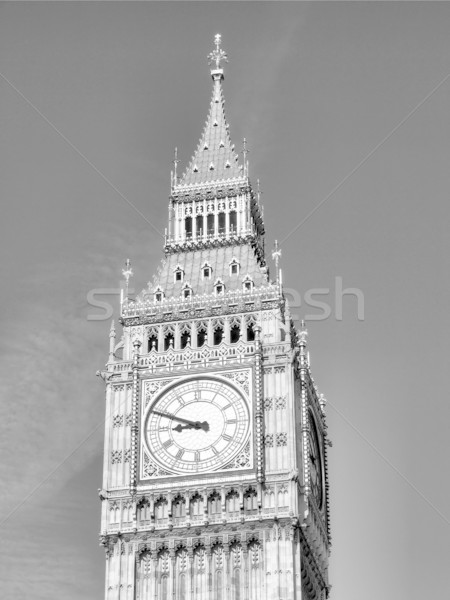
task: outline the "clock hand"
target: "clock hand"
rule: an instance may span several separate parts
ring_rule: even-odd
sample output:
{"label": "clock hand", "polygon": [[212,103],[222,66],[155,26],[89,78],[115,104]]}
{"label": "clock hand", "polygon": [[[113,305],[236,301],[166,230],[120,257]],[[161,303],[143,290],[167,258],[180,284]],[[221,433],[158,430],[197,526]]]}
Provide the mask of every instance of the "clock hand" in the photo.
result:
{"label": "clock hand", "polygon": [[191,429],[193,428],[198,430],[199,429],[203,429],[206,433],[209,429],[209,424],[205,421],[201,423],[197,421],[192,426],[191,424],[183,426],[179,424],[175,427],[171,428],[176,431],[180,432],[185,429]]}
{"label": "clock hand", "polygon": [[170,419],[175,420],[179,422],[184,423],[198,429],[203,428],[206,432],[205,426],[209,427],[206,422],[201,423],[198,421],[194,421],[179,417],[175,415],[168,413],[162,412],[155,410],[151,411],[157,415],[163,416]]}

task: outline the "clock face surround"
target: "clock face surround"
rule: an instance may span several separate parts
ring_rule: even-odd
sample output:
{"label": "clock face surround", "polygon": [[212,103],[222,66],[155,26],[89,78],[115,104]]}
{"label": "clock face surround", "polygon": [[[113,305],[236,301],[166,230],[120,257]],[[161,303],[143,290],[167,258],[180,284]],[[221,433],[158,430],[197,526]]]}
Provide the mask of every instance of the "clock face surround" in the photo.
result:
{"label": "clock face surround", "polygon": [[149,405],[144,422],[144,439],[152,458],[164,470],[172,474],[197,474],[219,470],[232,461],[245,446],[250,434],[250,417],[249,406],[241,393],[232,385],[216,377],[201,376],[180,381],[162,391]]}
{"label": "clock face surround", "polygon": [[311,413],[309,416],[309,458],[310,482],[311,490],[320,510],[323,504],[323,480],[322,459],[317,429],[314,418]]}

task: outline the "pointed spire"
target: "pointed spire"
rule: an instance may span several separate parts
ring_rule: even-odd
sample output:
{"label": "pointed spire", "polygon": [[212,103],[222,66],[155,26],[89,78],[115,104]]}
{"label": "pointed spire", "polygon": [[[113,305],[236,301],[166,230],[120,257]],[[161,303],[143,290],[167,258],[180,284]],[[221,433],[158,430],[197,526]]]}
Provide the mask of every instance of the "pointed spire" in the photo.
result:
{"label": "pointed spire", "polygon": [[226,120],[224,106],[225,102],[222,87],[224,77],[221,61],[228,61],[226,53],[221,47],[221,37],[218,33],[215,37],[215,49],[208,55],[209,63],[214,65],[210,72],[214,83],[208,116],[196,150],[191,160],[179,182],[175,182],[175,186],[192,185],[202,183],[239,178],[243,177],[242,168],[237,162],[233,144],[231,142],[229,131],[229,126]]}

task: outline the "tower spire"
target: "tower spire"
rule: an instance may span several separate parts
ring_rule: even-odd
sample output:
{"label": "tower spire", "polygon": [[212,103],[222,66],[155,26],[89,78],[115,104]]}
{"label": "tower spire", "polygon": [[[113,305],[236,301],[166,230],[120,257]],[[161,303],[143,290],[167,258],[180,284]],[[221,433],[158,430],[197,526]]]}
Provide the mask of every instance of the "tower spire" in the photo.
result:
{"label": "tower spire", "polygon": [[227,55],[221,46],[221,34],[215,34],[215,48],[208,56],[209,63],[212,67],[210,72],[213,80],[213,88],[209,112],[200,140],[192,158],[179,182],[174,182],[175,187],[189,186],[233,179],[242,179],[245,175],[245,171],[238,161],[238,156],[231,141],[228,124],[225,116],[224,99],[222,85],[224,73],[220,63],[229,61]]}

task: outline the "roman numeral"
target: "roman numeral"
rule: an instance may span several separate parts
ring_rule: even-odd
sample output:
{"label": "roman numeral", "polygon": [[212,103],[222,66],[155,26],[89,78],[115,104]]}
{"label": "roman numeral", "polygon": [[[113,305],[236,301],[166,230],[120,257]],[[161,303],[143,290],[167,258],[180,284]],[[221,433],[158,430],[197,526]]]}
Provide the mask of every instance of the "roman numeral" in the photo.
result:
{"label": "roman numeral", "polygon": [[185,451],[183,450],[185,449],[179,449],[176,455],[177,460],[178,459],[181,459]]}
{"label": "roman numeral", "polygon": [[174,444],[172,440],[168,440],[163,443],[163,447],[167,449],[169,447]]}
{"label": "roman numeral", "polygon": [[228,441],[226,442],[232,441],[233,438],[230,435],[224,434],[222,436],[224,440]]}

